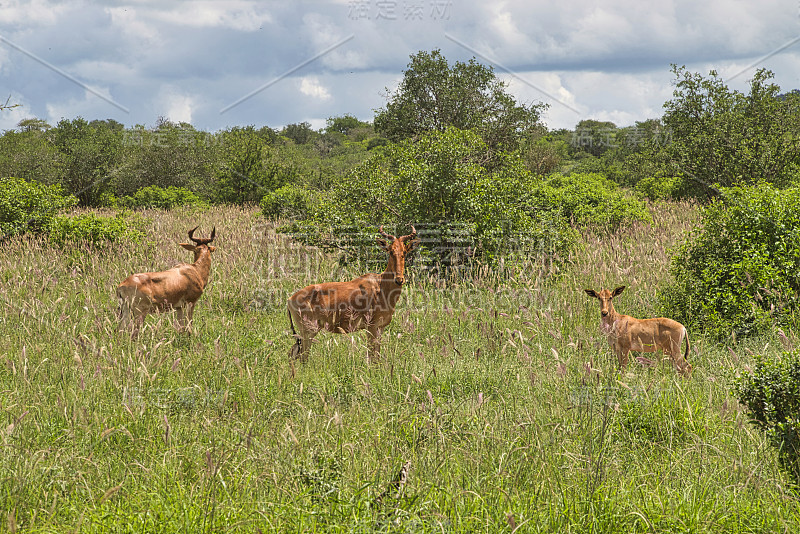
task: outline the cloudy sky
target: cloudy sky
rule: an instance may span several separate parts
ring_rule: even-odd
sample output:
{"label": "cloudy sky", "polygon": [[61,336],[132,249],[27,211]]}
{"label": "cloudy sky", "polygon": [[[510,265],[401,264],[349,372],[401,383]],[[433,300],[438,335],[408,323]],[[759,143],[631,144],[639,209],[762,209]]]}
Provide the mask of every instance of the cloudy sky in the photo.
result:
{"label": "cloudy sky", "polygon": [[22,118],[38,117],[54,125],[62,118],[114,119],[127,125],[153,126],[161,116],[211,132],[235,125],[278,126],[305,121],[320,129],[328,117],[349,113],[367,121],[386,101],[386,91],[395,88],[412,53],[439,48],[450,62],[476,57],[508,82],[510,92],[523,102],[541,101],[551,105],[544,119],[550,128],[572,128],[581,119],[609,120],[621,126],[662,115],[662,105],[673,94],[671,62],[704,74],[715,68],[733,89],[744,90],[755,69],[762,66],[775,71],[775,81],[784,90],[800,88],[800,0],[713,0],[607,1],[479,0],[163,1],[94,2],[87,0],[0,0],[0,99],[20,106],[0,112],[0,130],[14,128]]}

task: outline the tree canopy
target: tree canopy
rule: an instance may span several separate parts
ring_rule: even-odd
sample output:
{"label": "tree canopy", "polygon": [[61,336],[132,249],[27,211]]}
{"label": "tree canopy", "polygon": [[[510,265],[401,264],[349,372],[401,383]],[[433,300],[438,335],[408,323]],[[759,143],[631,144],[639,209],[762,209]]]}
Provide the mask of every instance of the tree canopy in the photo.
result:
{"label": "tree canopy", "polygon": [[516,149],[523,138],[542,129],[540,114],[547,106],[541,102],[529,105],[519,104],[506,90],[506,83],[499,79],[491,67],[480,64],[474,58],[465,63],[457,62],[451,66],[438,49],[431,52],[421,51],[412,56],[398,89],[388,97],[388,102],[385,107],[377,110],[374,125],[377,132],[392,141],[414,138],[433,131],[443,132],[449,127],[476,131],[492,151]]}

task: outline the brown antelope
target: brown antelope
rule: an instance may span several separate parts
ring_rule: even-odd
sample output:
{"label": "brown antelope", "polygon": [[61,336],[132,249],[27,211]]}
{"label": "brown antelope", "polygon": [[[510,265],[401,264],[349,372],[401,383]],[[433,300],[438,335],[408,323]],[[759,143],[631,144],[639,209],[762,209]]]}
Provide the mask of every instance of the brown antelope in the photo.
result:
{"label": "brown antelope", "polygon": [[133,336],[136,336],[147,314],[173,309],[177,311],[178,330],[182,331],[190,328],[195,305],[202,294],[208,282],[211,264],[211,254],[216,248],[210,245],[215,236],[215,227],[208,238],[193,238],[196,227],[188,232],[188,237],[193,243],[180,243],[180,246],[194,253],[194,264],[181,263],[166,271],[140,273],[129,276],[118,286],[116,293],[120,301],[120,330],[124,329],[134,322]]}
{"label": "brown antelope", "polygon": [[370,363],[379,359],[380,343],[383,330],[390,323],[405,280],[404,272],[405,258],[417,245],[416,230],[411,226],[412,233],[397,238],[384,232],[382,225],[379,231],[385,239],[377,239],[378,244],[389,254],[386,270],[381,274],[369,273],[347,282],[330,282],[311,285],[297,291],[289,298],[288,307],[290,326],[297,341],[290,351],[290,357],[299,357],[302,362],[307,361],[312,339],[322,329],[337,333],[348,333],[363,329],[367,330],[369,343],[368,356]]}
{"label": "brown antelope", "polygon": [[[647,319],[638,319],[617,313],[611,301],[625,290],[625,286],[619,286],[612,292],[606,288],[598,293],[590,289],[584,289],[588,296],[599,299],[601,315],[601,329],[608,337],[612,351],[618,356],[620,367],[626,367],[630,351],[647,352],[656,352],[660,350],[671,357],[673,364],[677,371],[689,378],[692,372],[692,366],[687,360],[690,349],[688,333],[684,325],[674,320],[662,317]],[[680,350],[684,337],[686,341],[686,351],[682,357]]]}

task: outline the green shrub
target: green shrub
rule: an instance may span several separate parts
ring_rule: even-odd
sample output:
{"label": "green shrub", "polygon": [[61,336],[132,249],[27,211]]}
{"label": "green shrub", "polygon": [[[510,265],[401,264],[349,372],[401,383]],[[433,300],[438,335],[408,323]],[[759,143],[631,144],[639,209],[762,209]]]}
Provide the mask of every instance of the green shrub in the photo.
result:
{"label": "green shrub", "polygon": [[30,182],[14,177],[0,180],[0,238],[9,237],[30,231],[37,233],[45,232],[49,227],[52,220],[60,211],[76,206],[77,200],[74,196],[63,196],[61,186],[49,186],[35,182]]}
{"label": "green shrub", "polygon": [[781,466],[790,474],[796,483],[800,485],[800,351],[784,352],[783,357],[772,359],[757,355],[753,371],[742,375],[735,381],[735,391],[740,403],[747,408],[752,424],[764,431],[769,440],[778,450],[778,455]]}
{"label": "green shrub", "polygon": [[264,217],[273,218],[287,218],[294,219],[307,217],[315,203],[314,194],[307,189],[295,184],[288,184],[276,190],[268,193],[260,200],[261,213]]}
{"label": "green shrub", "polygon": [[610,231],[637,221],[651,222],[651,217],[645,205],[637,199],[622,192],[617,185],[598,173],[575,173],[568,175],[556,174],[548,177],[534,188],[532,202],[536,202],[541,209],[551,210],[557,208],[564,217],[579,226],[601,226]]}
{"label": "green shrub", "polygon": [[671,200],[684,198],[689,196],[688,185],[684,177],[678,176],[655,176],[651,175],[641,179],[635,186],[635,190],[651,200]]}
{"label": "green shrub", "polygon": [[800,288],[800,187],[781,191],[767,184],[759,186],[723,189],[720,199],[702,209],[703,224],[690,234],[674,255],[671,270],[675,282],[659,293],[664,308],[676,319],[721,339],[735,333],[738,337],[766,332],[775,324],[793,323],[798,306],[798,292]]}
{"label": "green shrub", "polygon": [[389,233],[406,232],[408,222],[416,225],[423,243],[422,257],[429,253],[431,262],[452,266],[454,257],[473,256],[489,262],[511,253],[538,259],[543,252],[549,257],[569,249],[576,235],[554,205],[544,211],[530,201],[531,192],[542,179],[532,175],[518,154],[496,153],[490,162],[486,159],[487,145],[475,131],[450,128],[446,131],[426,133],[417,139],[389,145],[336,182],[330,193],[319,199],[306,223],[294,228],[308,243],[335,248],[347,248],[363,241],[361,231],[368,229],[370,242],[374,240],[374,228],[383,223]]}
{"label": "green shrub", "polygon": [[131,196],[123,197],[120,202],[125,208],[136,209],[154,208],[167,210],[178,206],[189,205],[203,206],[208,204],[192,191],[182,187],[169,186],[165,188],[157,186],[150,186],[139,189]]}
{"label": "green shrub", "polygon": [[68,243],[87,243],[93,245],[122,241],[128,241],[139,242],[144,235],[139,228],[138,220],[132,220],[123,212],[111,218],[90,213],[72,216],[60,216],[53,219],[49,231],[49,237],[52,242],[59,245],[64,245]]}

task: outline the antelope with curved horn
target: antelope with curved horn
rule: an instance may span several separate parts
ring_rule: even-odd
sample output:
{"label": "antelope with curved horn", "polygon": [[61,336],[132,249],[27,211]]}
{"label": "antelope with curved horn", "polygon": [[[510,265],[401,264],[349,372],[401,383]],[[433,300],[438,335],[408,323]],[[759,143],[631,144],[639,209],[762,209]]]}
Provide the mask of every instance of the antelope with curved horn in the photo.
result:
{"label": "antelope with curved horn", "polygon": [[[619,286],[612,292],[607,289],[597,292],[591,289],[584,289],[588,295],[599,300],[601,315],[601,329],[608,337],[612,351],[618,356],[620,368],[624,368],[628,362],[629,353],[633,351],[653,353],[661,350],[670,357],[676,370],[688,378],[691,374],[693,367],[687,360],[690,349],[690,344],[687,330],[680,322],[664,317],[645,319],[639,319],[617,313],[611,301],[625,290],[625,286]],[[681,347],[685,337],[686,343],[685,353],[681,356]]]}
{"label": "antelope with curved horn", "polygon": [[379,232],[385,239],[377,239],[378,244],[389,254],[387,266],[382,274],[369,273],[347,282],[330,282],[311,285],[297,291],[288,300],[288,310],[291,330],[297,341],[290,351],[290,357],[299,357],[302,362],[307,360],[313,338],[321,329],[337,333],[348,333],[363,329],[367,329],[369,342],[368,357],[370,362],[378,361],[382,331],[391,322],[405,279],[404,270],[406,257],[418,244],[417,233],[412,225],[410,234],[398,237],[387,234],[381,225]]}
{"label": "antelope with curved horn", "polygon": [[130,323],[134,323],[133,336],[136,336],[147,314],[173,309],[177,311],[178,331],[189,330],[192,321],[194,308],[208,283],[211,265],[211,253],[217,248],[209,244],[215,239],[215,227],[208,238],[193,238],[196,227],[188,231],[188,237],[194,243],[180,243],[181,247],[194,253],[194,260],[192,264],[181,263],[166,271],[140,273],[129,276],[117,287],[116,294],[120,301],[119,319],[120,318],[119,330],[129,327]]}

